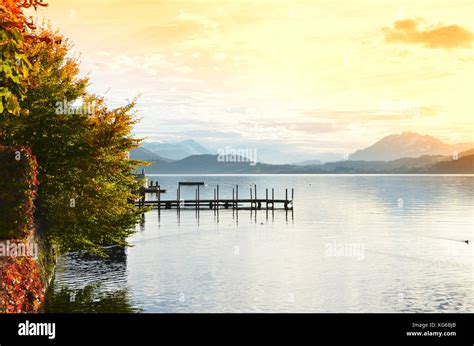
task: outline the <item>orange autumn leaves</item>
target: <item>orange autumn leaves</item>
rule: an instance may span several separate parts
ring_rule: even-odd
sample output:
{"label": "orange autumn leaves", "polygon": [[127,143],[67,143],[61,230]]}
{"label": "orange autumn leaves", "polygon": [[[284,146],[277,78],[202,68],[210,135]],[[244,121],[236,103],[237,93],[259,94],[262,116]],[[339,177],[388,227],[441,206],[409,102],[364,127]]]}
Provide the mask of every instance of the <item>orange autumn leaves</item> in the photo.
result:
{"label": "orange autumn leaves", "polygon": [[27,18],[23,12],[23,8],[29,7],[26,1],[10,0],[3,0],[0,6],[0,81],[2,82],[0,86],[0,115],[5,112],[11,115],[19,115],[20,111],[20,107],[19,102],[23,99],[28,76],[28,72],[30,65],[25,56],[25,34],[27,30],[33,28],[32,20]]}
{"label": "orange autumn leaves", "polygon": [[24,1],[12,0],[2,0],[2,4],[0,6],[0,22],[2,29],[7,30],[12,30],[13,27],[20,31],[23,31],[25,27],[31,25],[31,21],[23,14],[23,8],[26,8],[27,6]]}

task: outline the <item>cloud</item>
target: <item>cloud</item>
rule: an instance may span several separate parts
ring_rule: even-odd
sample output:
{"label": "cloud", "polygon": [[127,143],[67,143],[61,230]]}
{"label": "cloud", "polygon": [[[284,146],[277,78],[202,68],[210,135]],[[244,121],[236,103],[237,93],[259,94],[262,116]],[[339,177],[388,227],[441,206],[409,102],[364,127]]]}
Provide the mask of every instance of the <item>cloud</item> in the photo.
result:
{"label": "cloud", "polygon": [[430,48],[439,48],[443,49],[462,48],[468,48],[472,47],[472,43],[474,36],[474,34],[461,26],[457,25],[441,26],[431,26],[424,28],[420,28],[421,19],[405,19],[394,22],[392,27],[386,28],[383,29],[384,37],[386,42],[392,43],[420,44]]}

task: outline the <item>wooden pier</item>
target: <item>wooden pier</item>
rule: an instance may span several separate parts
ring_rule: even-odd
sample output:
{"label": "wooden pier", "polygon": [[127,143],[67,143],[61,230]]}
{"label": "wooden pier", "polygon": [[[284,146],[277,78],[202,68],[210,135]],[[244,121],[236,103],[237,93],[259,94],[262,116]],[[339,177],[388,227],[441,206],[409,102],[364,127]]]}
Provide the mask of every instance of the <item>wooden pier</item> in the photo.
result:
{"label": "wooden pier", "polygon": [[[291,189],[291,198],[289,198],[289,189],[285,189],[285,198],[275,198],[275,191],[272,187],[270,196],[268,187],[265,190],[265,198],[257,198],[257,186],[250,187],[248,197],[239,197],[239,185],[233,187],[231,197],[221,198],[220,193],[219,184],[214,189],[214,194],[212,199],[200,199],[200,187],[206,185],[202,182],[180,182],[176,191],[176,198],[172,199],[162,199],[160,191],[154,191],[157,195],[157,200],[146,200],[145,196],[135,203],[136,206],[147,206],[160,209],[203,209],[211,210],[226,209],[253,210],[274,210],[278,209],[287,210],[293,210],[294,189]],[[196,186],[195,195],[193,199],[185,199],[181,198],[181,186]]]}

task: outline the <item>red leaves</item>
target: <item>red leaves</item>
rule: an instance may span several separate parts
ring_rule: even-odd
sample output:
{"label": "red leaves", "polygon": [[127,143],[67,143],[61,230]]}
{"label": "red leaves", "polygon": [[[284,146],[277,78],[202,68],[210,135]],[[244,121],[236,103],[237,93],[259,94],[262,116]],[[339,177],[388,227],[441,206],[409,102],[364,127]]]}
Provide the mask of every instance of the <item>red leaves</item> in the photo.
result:
{"label": "red leaves", "polygon": [[23,312],[32,313],[38,312],[44,299],[44,291],[38,266],[35,260],[31,257],[10,258],[0,271],[0,312],[13,313],[19,313]]}
{"label": "red leaves", "polygon": [[26,8],[33,7],[36,9],[38,7],[45,7],[49,5],[42,2],[45,0],[25,0],[18,6]]}
{"label": "red leaves", "polygon": [[35,208],[34,202],[37,192],[37,171],[38,165],[34,156],[29,148],[23,146],[11,147],[7,147],[0,145],[0,176],[3,178],[0,181],[0,239],[18,239],[26,237],[30,234],[34,227],[33,216]]}

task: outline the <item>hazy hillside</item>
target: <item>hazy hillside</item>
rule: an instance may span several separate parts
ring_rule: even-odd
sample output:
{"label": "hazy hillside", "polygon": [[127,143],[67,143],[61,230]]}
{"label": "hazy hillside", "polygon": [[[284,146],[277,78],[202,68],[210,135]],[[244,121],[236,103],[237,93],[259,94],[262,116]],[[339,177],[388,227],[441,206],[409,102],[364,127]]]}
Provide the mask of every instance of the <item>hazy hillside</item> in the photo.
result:
{"label": "hazy hillside", "polygon": [[151,161],[152,165],[145,168],[147,173],[176,174],[297,174],[317,174],[364,173],[368,174],[375,173],[407,174],[412,173],[465,173],[474,174],[474,168],[472,165],[472,159],[473,155],[460,157],[458,160],[453,160],[451,156],[424,156],[417,158],[407,158],[395,160],[389,162],[379,161],[344,161],[315,165],[300,166],[296,165],[275,165],[259,163],[253,166],[247,162],[219,162],[216,155],[194,155],[181,160],[168,162],[156,161]]}
{"label": "hazy hillside", "polygon": [[148,142],[144,142],[142,147],[157,155],[161,156],[161,157],[173,160],[179,160],[187,157],[193,155],[211,154],[211,152],[200,144],[193,140],[187,140],[182,142],[172,143]]}
{"label": "hazy hillside", "polygon": [[264,173],[291,173],[295,166],[287,165],[280,165],[260,164],[252,165],[248,162],[221,162],[217,161],[218,155],[193,155],[180,160],[167,163],[152,162],[151,166],[145,167],[147,173],[178,174],[241,174]]}
{"label": "hazy hillside", "polygon": [[368,161],[390,161],[402,158],[416,158],[425,155],[438,155],[449,156],[455,151],[460,152],[474,147],[474,143],[463,143],[451,145],[445,143],[434,137],[427,135],[421,135],[411,132],[404,132],[401,134],[389,135],[372,145],[364,149],[356,151],[354,154],[350,155],[350,160],[357,161],[361,160]]}
{"label": "hazy hillside", "polygon": [[130,153],[130,158],[134,160],[146,161],[160,163],[167,163],[172,161],[172,160],[165,158],[162,157],[142,147],[138,147],[140,148],[133,149]]}
{"label": "hazy hillside", "polygon": [[305,160],[307,161],[297,162],[299,163],[294,163],[294,165],[299,166],[304,166],[315,165],[319,165],[323,163],[322,161],[318,160]]}
{"label": "hazy hillside", "polygon": [[432,166],[429,173],[446,174],[470,174],[474,173],[474,155],[470,155],[468,156],[464,156],[456,160],[445,161],[437,163]]}
{"label": "hazy hillside", "polygon": [[467,150],[459,153],[458,156],[460,158],[466,156],[474,155],[474,147],[473,149]]}

